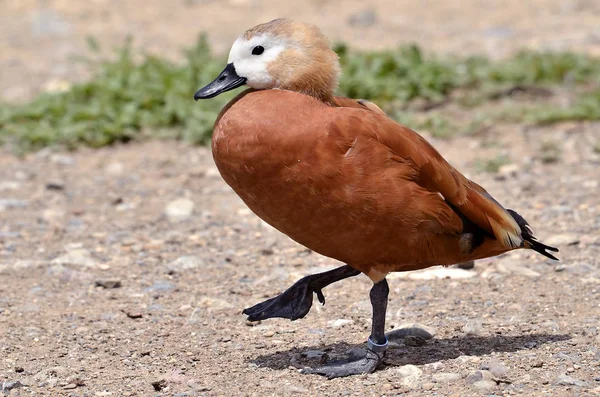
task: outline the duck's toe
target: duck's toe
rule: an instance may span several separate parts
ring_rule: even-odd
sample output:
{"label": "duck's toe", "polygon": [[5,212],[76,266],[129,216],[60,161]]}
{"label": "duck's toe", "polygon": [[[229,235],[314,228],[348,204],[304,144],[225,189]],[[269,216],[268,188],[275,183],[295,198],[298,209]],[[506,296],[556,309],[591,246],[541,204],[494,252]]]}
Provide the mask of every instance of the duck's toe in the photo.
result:
{"label": "duck's toe", "polygon": [[362,374],[366,374],[374,372],[383,361],[385,352],[377,352],[367,349],[366,354],[363,358],[333,363],[325,366],[314,368],[306,368],[301,371],[304,374],[315,374],[324,376],[330,379]]}

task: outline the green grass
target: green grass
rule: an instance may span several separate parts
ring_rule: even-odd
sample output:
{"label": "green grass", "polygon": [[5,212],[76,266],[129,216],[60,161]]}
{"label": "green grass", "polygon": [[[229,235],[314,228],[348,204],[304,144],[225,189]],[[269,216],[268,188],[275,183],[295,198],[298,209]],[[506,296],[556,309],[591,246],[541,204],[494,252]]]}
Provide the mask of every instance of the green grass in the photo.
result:
{"label": "green grass", "polygon": [[[546,53],[524,52],[497,63],[481,57],[437,57],[423,52],[418,46],[408,46],[389,51],[371,52],[352,51],[346,45],[338,45],[334,48],[340,55],[343,71],[338,94],[352,97],[373,100],[395,118],[418,130],[424,129],[439,137],[445,138],[475,129],[488,117],[488,113],[476,111],[483,105],[511,99],[513,92],[544,93],[531,105],[493,114],[494,119],[546,124],[569,120],[600,120],[600,59],[573,53]],[[225,65],[225,60],[212,54],[205,40],[202,36],[195,46],[186,51],[184,63],[176,64],[161,58],[146,55],[138,62],[129,42],[119,51],[115,59],[93,65],[96,71],[95,77],[89,81],[73,85],[66,92],[41,94],[30,102],[18,105],[0,104],[0,144],[6,144],[18,151],[27,151],[54,145],[70,148],[85,145],[95,147],[149,137],[170,137],[197,143],[206,143],[210,138],[214,120],[220,109],[236,93],[229,93],[207,101],[194,102],[192,98],[194,91],[211,81]],[[467,126],[460,127],[438,108],[452,102],[478,117]],[[547,100],[555,87],[572,92],[578,97],[570,106],[560,107]],[[90,49],[97,51],[99,46],[90,38]]]}

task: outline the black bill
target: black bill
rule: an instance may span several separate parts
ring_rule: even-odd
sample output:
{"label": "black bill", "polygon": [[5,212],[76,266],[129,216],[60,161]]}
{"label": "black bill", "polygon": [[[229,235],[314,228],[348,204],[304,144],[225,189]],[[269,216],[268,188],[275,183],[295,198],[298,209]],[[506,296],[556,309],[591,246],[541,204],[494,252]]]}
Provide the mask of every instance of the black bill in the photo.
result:
{"label": "black bill", "polygon": [[239,87],[246,84],[246,78],[238,76],[233,63],[229,63],[226,67],[213,82],[202,88],[195,93],[194,98],[195,100],[212,98],[220,94]]}

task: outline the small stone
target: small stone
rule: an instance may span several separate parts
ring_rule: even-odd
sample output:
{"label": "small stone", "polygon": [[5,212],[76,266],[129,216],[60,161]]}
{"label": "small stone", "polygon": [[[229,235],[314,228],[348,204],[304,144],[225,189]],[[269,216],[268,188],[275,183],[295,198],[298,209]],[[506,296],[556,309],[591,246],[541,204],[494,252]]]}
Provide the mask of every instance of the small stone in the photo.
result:
{"label": "small stone", "polygon": [[45,186],[47,190],[54,190],[59,191],[64,189],[65,187],[65,182],[61,180],[53,180],[46,182]]}
{"label": "small stone", "polygon": [[158,392],[164,389],[167,385],[167,381],[165,379],[161,379],[156,381],[151,382],[152,387],[153,385],[154,390]]}
{"label": "small stone", "polygon": [[55,259],[50,263],[57,265],[62,265],[69,266],[67,265],[85,267],[89,268],[97,266],[97,261],[91,256],[90,252],[82,248],[74,248],[76,249],[71,249],[65,254]]}
{"label": "small stone", "polygon": [[409,336],[413,336],[421,338],[425,340],[429,340],[433,338],[436,332],[433,328],[424,325],[418,324],[413,324],[410,323],[406,324],[401,324],[395,329],[385,334],[388,340],[392,342],[397,341],[402,341]]}
{"label": "small stone", "polygon": [[491,380],[482,380],[474,383],[472,385],[474,388],[482,391],[486,391],[496,387],[496,382],[495,382]]}
{"label": "small stone", "polygon": [[420,347],[426,345],[427,343],[426,339],[425,339],[420,336],[417,336],[409,335],[404,338],[404,343],[406,346],[413,347]]}
{"label": "small stone", "polygon": [[448,373],[440,372],[442,373],[437,373],[432,375],[432,380],[437,383],[450,383],[455,382],[461,379],[462,377],[460,374],[456,373]]}
{"label": "small stone", "polygon": [[474,336],[479,335],[482,333],[483,329],[483,323],[482,319],[476,318],[478,319],[472,319],[467,321],[467,323],[463,326],[462,330],[466,336]]}
{"label": "small stone", "polygon": [[413,388],[417,386],[422,374],[422,370],[417,367],[418,366],[408,364],[410,365],[405,365],[397,368],[395,372],[402,378],[402,385]]}
{"label": "small stone", "polygon": [[62,387],[64,388],[62,389],[69,390],[77,388],[77,384],[74,383],[70,383],[68,384]]}
{"label": "small stone", "polygon": [[23,386],[21,382],[19,381],[4,381],[2,384],[2,390],[4,391],[8,391],[19,388]]}
{"label": "small stone", "polygon": [[1,181],[0,184],[0,191],[8,191],[17,190],[21,187],[21,183],[17,181]]}
{"label": "small stone", "polygon": [[16,366],[14,370],[17,373],[22,373],[24,372],[24,368],[19,366]]}
{"label": "small stone", "polygon": [[469,270],[474,269],[475,265],[475,261],[473,260],[457,264],[456,267],[465,270]]}
{"label": "small stone", "polygon": [[482,364],[481,369],[485,370],[489,370],[494,377],[496,378],[503,379],[507,377],[508,373],[508,369],[502,362],[493,359],[488,363]]}
{"label": "small stone", "polygon": [[24,208],[28,206],[29,202],[25,200],[11,199],[1,199],[0,197],[0,210],[4,209],[19,208]]}
{"label": "small stone", "polygon": [[248,326],[253,327],[261,324],[261,320],[255,321],[246,320],[245,324]]}
{"label": "small stone", "polygon": [[120,288],[122,285],[120,280],[96,280],[95,283],[96,286],[106,288],[104,289],[109,289]]}
{"label": "small stone", "polygon": [[144,289],[145,292],[156,292],[161,293],[168,292],[174,289],[175,287],[174,285],[166,281],[159,280],[150,286]]}
{"label": "small stone", "polygon": [[139,319],[143,317],[142,313],[135,311],[123,310],[123,313],[126,314],[127,317],[133,319]]}
{"label": "small stone", "polygon": [[215,310],[231,309],[234,306],[226,300],[207,296],[204,296],[199,299],[198,306],[202,308],[209,308]]}
{"label": "small stone", "polygon": [[510,163],[512,164],[506,164],[499,167],[498,172],[498,179],[507,179],[511,177],[516,177],[521,167],[517,164]]}
{"label": "small stone", "polygon": [[205,266],[204,260],[199,257],[191,255],[185,255],[187,256],[182,256],[169,263],[167,266],[168,270],[172,272],[185,271]]}
{"label": "small stone", "polygon": [[473,372],[467,376],[466,381],[467,384],[473,384],[480,381],[488,380],[492,380],[494,377],[491,373],[490,371],[484,370],[479,370],[474,372]]}
{"label": "small stone", "polygon": [[328,322],[328,326],[331,328],[340,328],[344,326],[349,325],[354,323],[354,321],[350,319],[335,319],[337,320],[332,320]]}
{"label": "small stone", "polygon": [[325,353],[324,351],[318,350],[309,350],[302,354],[304,355],[309,359],[322,358]]}
{"label": "small stone", "polygon": [[184,221],[190,218],[193,213],[195,205],[194,202],[186,198],[179,198],[170,202],[165,208],[165,214],[170,222],[179,222]]}
{"label": "small stone", "polygon": [[422,386],[423,389],[426,390],[432,390],[435,386],[435,384],[433,383],[424,383]]}
{"label": "small stone", "polygon": [[115,161],[116,162],[112,162],[105,167],[104,170],[106,174],[113,176],[118,176],[122,174],[124,170],[124,166],[121,162]]}
{"label": "small stone", "polygon": [[551,236],[545,240],[545,244],[552,246],[558,247],[572,245],[577,245],[580,241],[578,236],[574,234],[568,233],[560,234]]}
{"label": "small stone", "polygon": [[555,385],[570,386],[574,386],[583,387],[587,386],[587,383],[578,379],[572,377],[564,374],[561,374],[563,375],[559,375],[554,381],[553,384]]}

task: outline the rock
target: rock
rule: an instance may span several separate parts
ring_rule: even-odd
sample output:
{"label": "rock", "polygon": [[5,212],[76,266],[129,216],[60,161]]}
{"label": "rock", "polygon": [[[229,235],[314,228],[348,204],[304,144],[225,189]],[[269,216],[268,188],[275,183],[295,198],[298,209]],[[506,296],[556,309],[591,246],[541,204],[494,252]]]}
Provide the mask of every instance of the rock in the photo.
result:
{"label": "rock", "polygon": [[447,373],[441,372],[439,373],[433,374],[432,379],[434,382],[439,383],[448,383],[455,382],[461,379],[462,377],[463,376],[457,373]]}
{"label": "rock", "polygon": [[398,341],[402,341],[409,336],[413,337],[417,337],[425,340],[429,340],[433,338],[436,332],[433,328],[429,327],[419,324],[402,324],[395,329],[385,334],[390,342]]}
{"label": "rock", "polygon": [[172,290],[176,287],[175,286],[167,281],[159,280],[150,286],[144,289],[145,292],[167,292]]}
{"label": "rock", "polygon": [[544,243],[548,245],[553,246],[560,248],[562,246],[575,245],[580,242],[578,235],[567,233],[559,234],[551,236],[546,239]]}
{"label": "rock", "polygon": [[194,202],[186,198],[179,198],[174,200],[167,204],[165,208],[165,214],[170,222],[179,222],[184,221],[190,218],[193,213],[195,204]]}
{"label": "rock", "polygon": [[326,354],[324,351],[318,350],[309,350],[303,353],[303,354],[306,358],[310,359],[314,359],[316,358],[320,359],[321,358]]}
{"label": "rock", "polygon": [[198,306],[200,307],[213,309],[217,310],[228,309],[233,308],[233,305],[229,302],[225,300],[208,296],[204,296],[199,299]]}
{"label": "rock", "polygon": [[124,166],[121,162],[115,161],[107,165],[104,169],[105,173],[112,176],[117,176],[122,175],[124,170]]}
{"label": "rock", "polygon": [[70,383],[68,384],[64,386],[63,385],[63,389],[68,390],[76,389],[77,388],[77,384],[73,383]]}
{"label": "rock", "polygon": [[398,367],[395,372],[402,378],[402,385],[413,388],[417,386],[421,377],[422,373],[421,369],[414,365],[403,365],[405,366]]}
{"label": "rock", "polygon": [[483,323],[482,319],[476,318],[478,319],[472,319],[467,321],[467,323],[463,326],[462,331],[463,331],[465,335],[469,336],[474,335],[479,335],[482,333],[483,329]]}
{"label": "rock", "polygon": [[491,380],[483,380],[473,383],[472,385],[474,388],[483,391],[487,391],[491,389],[496,387],[496,382],[495,382]]}
{"label": "rock", "polygon": [[465,270],[469,270],[474,269],[475,265],[475,261],[473,260],[466,262],[455,265],[458,268]]}
{"label": "rock", "polygon": [[67,155],[54,153],[56,154],[51,154],[49,158],[51,162],[57,164],[66,166],[73,165],[75,161],[74,161],[73,157]]}
{"label": "rock", "polygon": [[496,265],[497,270],[501,273],[510,275],[515,274],[521,275],[527,277],[535,278],[541,276],[541,274],[537,272],[526,267],[525,262],[518,256],[505,256],[498,261]]}
{"label": "rock", "polygon": [[12,391],[11,390],[19,388],[23,386],[21,382],[19,381],[7,381],[9,380],[2,382],[2,390],[8,392]]}
{"label": "rock", "polygon": [[481,364],[481,370],[489,370],[494,377],[500,379],[505,379],[508,374],[508,368],[501,362],[497,360],[493,359],[488,363]]}
{"label": "rock", "polygon": [[46,182],[45,186],[47,190],[52,190],[59,191],[64,189],[65,187],[65,182],[61,180],[53,180]]}
{"label": "rock", "polygon": [[196,256],[190,255],[185,255],[187,256],[182,256],[176,259],[168,264],[167,265],[168,270],[172,272],[177,272],[189,270],[205,266],[204,260]]}
{"label": "rock", "polygon": [[511,164],[513,163],[509,164],[506,164],[499,167],[498,172],[497,179],[504,180],[504,179],[508,179],[510,177],[516,177],[521,167],[517,164]]}
{"label": "rock", "polygon": [[392,279],[401,278],[406,278],[414,280],[450,279],[464,279],[473,277],[478,273],[458,268],[450,267],[436,267],[423,270],[408,272],[399,272],[390,274]]}
{"label": "rock", "polygon": [[1,199],[0,197],[0,210],[6,209],[17,208],[24,208],[28,206],[29,202],[25,200],[11,199]]}
{"label": "rock", "polygon": [[493,379],[493,376],[490,371],[484,370],[480,370],[473,372],[467,376],[466,381],[467,384],[473,384],[480,381],[491,380]]}
{"label": "rock", "polygon": [[418,347],[426,345],[427,343],[426,339],[423,338],[419,336],[418,336],[409,335],[404,338],[404,342],[405,346],[414,347]]}
{"label": "rock", "polygon": [[81,248],[76,248],[74,249],[70,249],[66,254],[54,259],[51,263],[55,265],[72,266],[79,266],[89,268],[96,267],[97,261],[91,256],[90,252],[85,249]]}
{"label": "rock", "polygon": [[115,279],[111,280],[96,280],[94,285],[108,289],[120,288],[122,285],[120,280],[116,280]]}
{"label": "rock", "polygon": [[1,181],[0,184],[0,191],[8,191],[17,190],[21,187],[21,183],[17,181]]}
{"label": "rock", "polygon": [[350,319],[335,319],[337,320],[332,320],[328,322],[328,327],[333,328],[340,328],[344,326],[349,325],[354,323],[354,321]]}
{"label": "rock", "polygon": [[572,377],[564,374],[561,374],[563,375],[559,375],[554,381],[553,384],[555,385],[570,386],[574,386],[583,387],[587,386],[587,383],[578,379]]}

